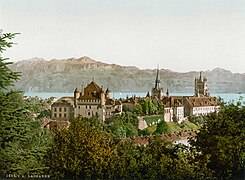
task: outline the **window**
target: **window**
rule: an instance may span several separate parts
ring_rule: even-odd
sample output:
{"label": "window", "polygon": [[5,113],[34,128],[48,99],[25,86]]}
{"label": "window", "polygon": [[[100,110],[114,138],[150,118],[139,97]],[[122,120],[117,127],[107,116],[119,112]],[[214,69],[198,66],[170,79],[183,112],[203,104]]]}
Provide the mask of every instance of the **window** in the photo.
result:
{"label": "window", "polygon": [[87,110],[87,106],[86,104],[86,108]]}
{"label": "window", "polygon": [[60,112],[59,117],[62,117],[62,114]]}
{"label": "window", "polygon": [[90,116],[90,112],[88,112],[88,116]]}
{"label": "window", "polygon": [[66,108],[64,108],[64,112],[66,112]]}
{"label": "window", "polygon": [[91,110],[91,105],[89,107]]}
{"label": "window", "polygon": [[62,110],[61,106],[59,109],[60,113]]}
{"label": "window", "polygon": [[64,116],[65,118],[67,114],[64,114]]}
{"label": "window", "polygon": [[58,111],[57,110],[57,108],[54,108],[54,112]]}
{"label": "window", "polygon": [[54,117],[57,117],[57,115],[58,114],[54,113]]}

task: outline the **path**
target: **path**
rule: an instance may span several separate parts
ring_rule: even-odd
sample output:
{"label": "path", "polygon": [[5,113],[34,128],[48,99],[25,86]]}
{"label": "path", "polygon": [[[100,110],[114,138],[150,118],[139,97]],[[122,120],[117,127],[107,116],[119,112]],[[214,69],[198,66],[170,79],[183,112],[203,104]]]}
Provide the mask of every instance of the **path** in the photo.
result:
{"label": "path", "polygon": [[139,129],[142,130],[148,127],[145,120],[143,118],[145,117],[141,116],[138,116],[139,122]]}

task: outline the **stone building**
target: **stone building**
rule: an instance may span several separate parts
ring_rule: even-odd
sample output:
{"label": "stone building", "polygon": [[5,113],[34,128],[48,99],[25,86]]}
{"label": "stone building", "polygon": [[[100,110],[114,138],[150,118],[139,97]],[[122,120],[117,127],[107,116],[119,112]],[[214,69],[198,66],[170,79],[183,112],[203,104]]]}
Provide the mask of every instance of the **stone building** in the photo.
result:
{"label": "stone building", "polygon": [[184,100],[184,108],[185,106],[184,113],[185,117],[192,116],[197,116],[206,115],[213,112],[218,112],[220,108],[220,103],[218,99],[214,97],[185,97]]}
{"label": "stone building", "polygon": [[202,78],[202,74],[200,71],[200,75],[199,78],[195,78],[195,82],[194,87],[195,87],[194,92],[194,96],[197,97],[205,97],[209,96],[207,84],[207,80],[204,76],[204,78]]}
{"label": "stone building", "polygon": [[134,96],[129,98],[128,97],[124,100],[122,102],[123,107],[127,108],[132,110],[139,101],[140,99],[137,97]]}
{"label": "stone building", "polygon": [[167,122],[171,122],[175,121],[177,122],[181,122],[185,119],[184,116],[184,109],[183,100],[183,96],[173,96],[169,97],[164,97],[162,101],[163,101],[164,109],[164,120]]}
{"label": "stone building", "polygon": [[74,116],[74,109],[75,111],[74,104],[74,97],[62,97],[62,98],[58,100],[51,105],[51,119],[56,120],[61,120],[59,121],[67,120],[71,120]]}
{"label": "stone building", "polygon": [[93,80],[92,82],[88,84],[85,88],[80,91],[76,88],[74,92],[74,97],[63,97],[56,102],[52,104],[51,113],[51,118],[55,120],[70,120],[71,118],[80,116],[90,118],[93,116],[97,116],[103,121],[105,121],[105,119],[110,117],[114,115],[121,114],[122,112],[122,102],[111,98],[110,95],[111,94],[109,89],[108,87],[105,93],[103,89],[103,88],[98,86]]}

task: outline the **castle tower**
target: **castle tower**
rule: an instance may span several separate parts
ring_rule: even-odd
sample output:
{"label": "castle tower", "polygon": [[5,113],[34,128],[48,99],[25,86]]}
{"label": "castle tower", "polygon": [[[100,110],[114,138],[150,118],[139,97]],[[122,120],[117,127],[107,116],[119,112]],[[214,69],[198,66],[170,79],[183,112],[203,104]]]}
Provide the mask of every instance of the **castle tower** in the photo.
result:
{"label": "castle tower", "polygon": [[74,106],[77,107],[77,100],[80,96],[80,93],[77,88],[76,88],[74,92]]}
{"label": "castle tower", "polygon": [[109,90],[109,86],[106,90],[106,94],[105,95],[107,99],[110,99],[111,97],[111,91]]}
{"label": "castle tower", "polygon": [[195,86],[194,95],[197,97],[209,96],[207,84],[207,80],[204,76],[204,78],[202,78],[202,74],[200,71],[200,75],[199,78],[195,78]]}
{"label": "castle tower", "polygon": [[101,87],[100,96],[101,101],[101,105],[104,106],[105,104],[105,94],[103,88],[104,87]]}
{"label": "castle tower", "polygon": [[160,85],[161,83],[159,76],[159,68],[157,68],[157,72],[155,81],[155,85],[153,89],[152,87],[152,95],[153,99],[155,97],[159,99],[162,99],[164,95],[164,93],[163,88],[159,87],[162,85]]}

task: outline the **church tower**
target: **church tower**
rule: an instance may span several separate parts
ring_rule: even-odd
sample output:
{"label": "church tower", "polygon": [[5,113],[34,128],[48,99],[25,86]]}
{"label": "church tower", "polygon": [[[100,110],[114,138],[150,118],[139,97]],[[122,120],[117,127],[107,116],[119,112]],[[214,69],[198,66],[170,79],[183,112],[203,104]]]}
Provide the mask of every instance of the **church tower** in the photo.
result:
{"label": "church tower", "polygon": [[198,97],[202,97],[206,96],[205,97],[209,96],[207,84],[207,79],[205,78],[206,77],[202,78],[202,74],[200,71],[200,75],[199,78],[195,78],[195,87],[194,96]]}
{"label": "church tower", "polygon": [[163,87],[162,89],[161,86],[161,82],[159,76],[159,68],[157,68],[157,73],[155,81],[155,85],[153,89],[152,87],[152,98],[157,98],[162,100],[162,99],[164,95]]}

